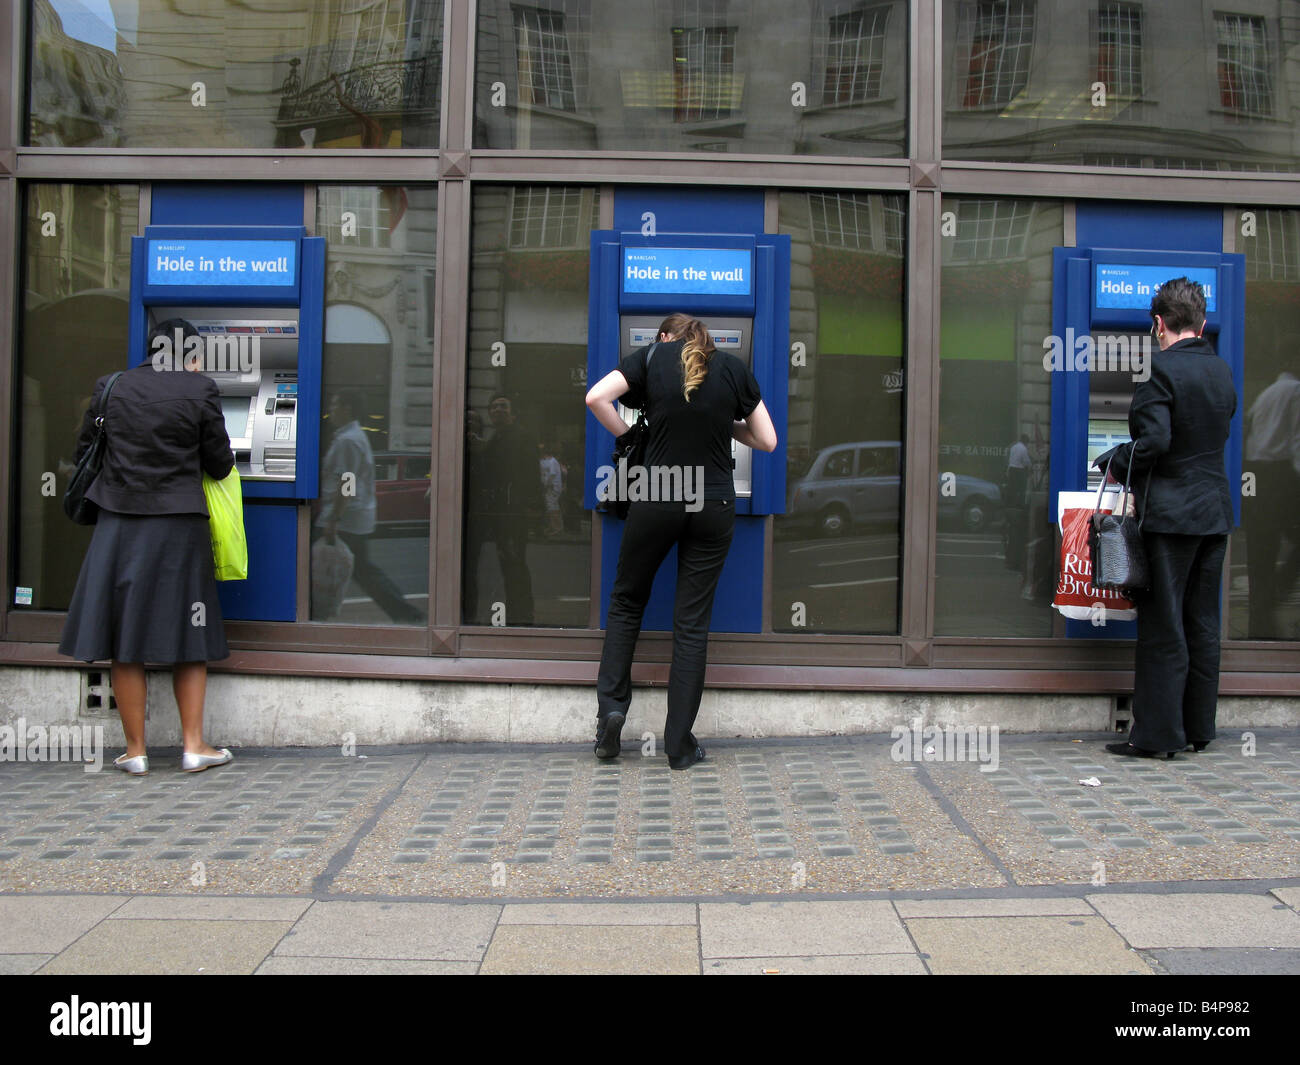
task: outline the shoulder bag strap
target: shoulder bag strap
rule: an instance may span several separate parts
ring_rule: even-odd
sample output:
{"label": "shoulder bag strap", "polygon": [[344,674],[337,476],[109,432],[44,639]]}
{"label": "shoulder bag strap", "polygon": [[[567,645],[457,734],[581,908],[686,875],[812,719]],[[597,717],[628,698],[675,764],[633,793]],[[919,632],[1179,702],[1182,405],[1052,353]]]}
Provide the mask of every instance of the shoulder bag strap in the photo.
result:
{"label": "shoulder bag strap", "polygon": [[109,399],[112,389],[118,378],[122,375],[122,371],[117,371],[111,375],[100,398],[99,408],[96,417],[96,423],[97,427],[103,427]]}

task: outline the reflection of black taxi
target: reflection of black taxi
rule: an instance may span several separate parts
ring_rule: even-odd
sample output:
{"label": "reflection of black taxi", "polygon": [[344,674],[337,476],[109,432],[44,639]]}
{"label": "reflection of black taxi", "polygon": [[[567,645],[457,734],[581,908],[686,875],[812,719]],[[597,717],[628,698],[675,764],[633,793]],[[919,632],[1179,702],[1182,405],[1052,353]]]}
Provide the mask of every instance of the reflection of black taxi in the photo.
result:
{"label": "reflection of black taxi", "polygon": [[[901,447],[899,441],[864,441],[835,445],[816,452],[803,475],[790,483],[786,520],[811,525],[824,536],[844,535],[856,527],[897,523],[901,512],[900,479]],[[969,532],[979,532],[988,528],[1002,504],[1000,488],[991,482],[956,473],[948,491],[941,474],[938,497],[940,523]]]}
{"label": "reflection of black taxi", "polygon": [[426,452],[408,452],[384,451],[375,454],[376,535],[395,535],[428,534],[431,510],[430,489],[430,454]]}

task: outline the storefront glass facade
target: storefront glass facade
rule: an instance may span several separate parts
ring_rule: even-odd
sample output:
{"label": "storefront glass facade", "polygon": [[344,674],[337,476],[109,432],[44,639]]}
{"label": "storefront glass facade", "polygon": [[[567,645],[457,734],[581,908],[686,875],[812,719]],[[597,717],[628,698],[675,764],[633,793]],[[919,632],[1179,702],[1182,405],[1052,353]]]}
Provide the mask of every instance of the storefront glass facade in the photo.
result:
{"label": "storefront glass facade", "polygon": [[[1009,0],[545,2],[394,0],[250,7],[225,0],[127,5],[37,0],[0,13],[0,70],[15,104],[0,116],[0,365],[10,411],[0,515],[5,592],[0,629],[15,661],[49,662],[89,535],[59,510],[78,421],[95,377],[125,365],[131,248],[166,189],[272,182],[302,199],[301,225],[326,241],[320,464],[354,421],[372,456],[375,530],[350,546],[361,562],[340,602],[316,594],[316,548],[333,536],[319,503],[298,509],[295,621],[228,621],[231,645],[267,669],[294,672],[305,653],[337,654],[342,675],[381,654],[388,674],[443,676],[477,659],[508,663],[518,679],[571,678],[598,658],[606,531],[584,506],[593,232],[612,230],[629,189],[755,198],[761,232],[790,238],[789,351],[762,355],[787,360],[784,512],[762,519],[756,616],[746,632],[714,631],[716,684],[1122,691],[1132,644],[1070,634],[1051,605],[1059,564],[1049,477],[1066,426],[1044,356],[1059,308],[1053,249],[1076,246],[1084,205],[1110,205],[1135,217],[1169,204],[1222,214],[1221,252],[1245,257],[1242,525],[1230,539],[1223,629],[1225,690],[1280,691],[1300,662],[1300,530],[1292,516],[1300,471],[1300,188],[1300,102],[1292,69],[1300,58],[1300,0],[1256,0],[1223,12],[1213,5]],[[662,661],[667,642],[650,638],[644,654]]]}

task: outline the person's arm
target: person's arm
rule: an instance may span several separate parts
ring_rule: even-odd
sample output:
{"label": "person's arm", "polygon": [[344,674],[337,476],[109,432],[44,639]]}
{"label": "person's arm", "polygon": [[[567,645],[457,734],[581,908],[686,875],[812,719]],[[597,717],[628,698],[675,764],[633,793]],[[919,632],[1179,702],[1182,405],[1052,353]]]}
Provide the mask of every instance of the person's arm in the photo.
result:
{"label": "person's arm", "polygon": [[776,430],[764,403],[760,400],[752,412],[742,421],[733,422],[732,436],[738,442],[754,449],[770,453],[775,450],[778,442]]}
{"label": "person's arm", "polygon": [[614,370],[599,381],[587,393],[586,404],[598,422],[617,438],[627,431],[629,427],[617,411],[616,401],[630,390],[628,381],[620,370]]}
{"label": "person's arm", "polygon": [[234,458],[216,384],[209,379],[200,415],[200,460],[203,471],[215,480],[222,480],[229,475],[234,466]]}
{"label": "person's arm", "polygon": [[[1123,470],[1117,472],[1116,476],[1127,476],[1130,468],[1135,477],[1148,471],[1160,457],[1169,451],[1172,441],[1172,408],[1173,398],[1167,377],[1160,372],[1153,372],[1151,378],[1138,386],[1130,411],[1129,423],[1132,446],[1124,457],[1127,461]],[[1120,465],[1118,456],[1116,466]]]}

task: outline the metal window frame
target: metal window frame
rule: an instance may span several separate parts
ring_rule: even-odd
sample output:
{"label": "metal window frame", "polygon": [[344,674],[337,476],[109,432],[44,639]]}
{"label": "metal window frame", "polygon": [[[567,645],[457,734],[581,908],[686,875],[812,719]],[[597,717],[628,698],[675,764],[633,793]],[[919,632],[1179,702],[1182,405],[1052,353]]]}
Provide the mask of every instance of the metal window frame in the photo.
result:
{"label": "metal window frame", "polygon": [[[87,150],[24,147],[26,4],[0,6],[0,84],[22,87],[0,111],[0,349],[9,351],[0,380],[0,409],[13,411],[20,183],[50,181],[139,182],[143,220],[147,216],[150,181],[203,180],[237,168],[242,180],[303,182],[310,202],[315,184],[438,185],[432,467],[453,472],[437,479],[429,546],[430,621],[426,628],[230,624],[233,658],[215,668],[251,673],[590,684],[601,644],[594,595],[591,627],[584,629],[483,629],[460,622],[460,573],[471,198],[476,183],[594,185],[601,189],[602,226],[612,224],[612,191],[618,186],[654,183],[767,189],[768,225],[773,228],[778,190],[899,192],[907,197],[906,244],[903,524],[899,635],[890,637],[773,633],[767,603],[762,635],[719,635],[712,640],[710,685],[848,690],[1125,693],[1131,689],[1131,647],[1055,640],[937,637],[933,629],[938,424],[939,230],[945,194],[1064,201],[1068,221],[1074,200],[1107,199],[1300,209],[1300,184],[1290,175],[945,161],[942,147],[943,1],[911,0],[909,9],[907,155],[899,159],[473,149],[477,2],[449,0],[444,5],[440,147],[359,153],[341,150],[147,149]],[[5,598],[0,607],[0,662],[71,666],[54,651],[63,614],[11,610],[12,433],[0,438],[0,570]],[[1300,663],[1300,641],[1224,642],[1223,692],[1243,695],[1291,693]],[[647,634],[635,679],[663,682],[671,649],[666,634]],[[599,531],[593,535],[593,560],[599,553]]]}

